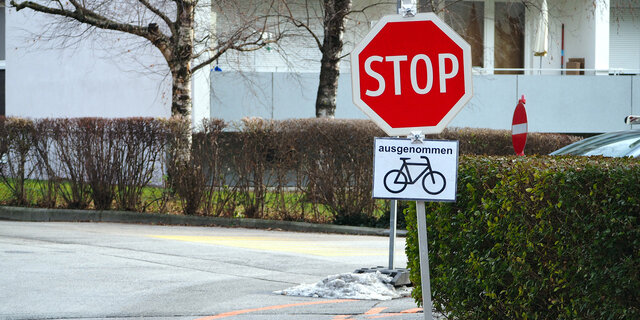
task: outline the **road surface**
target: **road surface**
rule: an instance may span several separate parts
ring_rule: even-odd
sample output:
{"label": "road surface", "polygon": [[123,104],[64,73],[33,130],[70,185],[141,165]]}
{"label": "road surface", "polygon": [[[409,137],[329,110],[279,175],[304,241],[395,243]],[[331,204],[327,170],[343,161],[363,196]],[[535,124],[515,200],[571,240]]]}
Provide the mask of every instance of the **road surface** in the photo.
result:
{"label": "road surface", "polygon": [[[228,319],[232,320],[253,319],[322,319],[327,320],[350,319],[423,319],[411,297],[386,301],[340,300],[277,295],[272,292],[303,283],[314,283],[329,275],[350,272],[358,268],[385,265],[388,260],[388,238],[382,237],[303,233],[233,228],[162,226],[96,223],[57,223],[0,221],[0,319]],[[406,267],[403,237],[396,242],[396,267]]]}

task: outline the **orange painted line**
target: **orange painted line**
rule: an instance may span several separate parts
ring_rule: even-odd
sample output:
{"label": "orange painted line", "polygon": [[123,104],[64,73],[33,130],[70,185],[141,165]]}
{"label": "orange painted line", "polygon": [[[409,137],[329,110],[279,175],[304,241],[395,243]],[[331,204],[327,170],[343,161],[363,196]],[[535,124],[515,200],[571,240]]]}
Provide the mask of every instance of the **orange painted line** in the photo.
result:
{"label": "orange painted line", "polygon": [[391,317],[406,315],[408,313],[384,313],[386,314],[381,314],[373,316],[366,317],[369,319],[375,319]]}
{"label": "orange painted line", "polygon": [[307,302],[290,304],[280,305],[249,309],[240,310],[223,313],[218,315],[199,318],[194,320],[209,320],[220,319],[237,315],[255,312],[261,311],[276,310],[281,309],[301,306],[316,305],[337,303],[350,302],[356,301],[358,300],[339,299],[335,300],[328,300]]}
{"label": "orange painted line", "polygon": [[369,315],[380,314],[380,312],[388,308],[386,307],[379,307],[377,308],[373,308],[370,310],[364,313],[364,315]]}
{"label": "orange painted line", "polygon": [[342,320],[349,319],[350,315],[339,315],[335,316],[332,320]]}
{"label": "orange painted line", "polygon": [[380,314],[372,316],[369,316],[368,319],[376,319],[390,317],[400,316],[405,315],[411,313],[417,313],[423,310],[422,308],[412,308],[414,309],[410,309],[402,311],[399,313],[390,313]]}

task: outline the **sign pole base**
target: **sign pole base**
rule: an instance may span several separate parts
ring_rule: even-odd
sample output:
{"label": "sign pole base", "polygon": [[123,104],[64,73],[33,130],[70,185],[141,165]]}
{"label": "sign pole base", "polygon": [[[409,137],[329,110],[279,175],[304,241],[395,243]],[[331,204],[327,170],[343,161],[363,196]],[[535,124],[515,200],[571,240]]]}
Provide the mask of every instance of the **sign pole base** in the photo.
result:
{"label": "sign pole base", "polygon": [[425,203],[424,201],[416,201],[416,207],[418,227],[418,234],[419,250],[421,277],[422,295],[424,315],[425,320],[433,320],[432,309],[429,263],[428,252],[428,246]]}

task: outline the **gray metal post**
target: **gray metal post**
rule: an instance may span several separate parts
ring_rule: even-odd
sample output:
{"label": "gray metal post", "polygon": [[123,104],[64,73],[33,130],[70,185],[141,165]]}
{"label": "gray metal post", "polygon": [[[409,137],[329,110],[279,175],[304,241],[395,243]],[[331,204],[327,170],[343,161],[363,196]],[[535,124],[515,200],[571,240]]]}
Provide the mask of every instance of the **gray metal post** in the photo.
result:
{"label": "gray metal post", "polygon": [[432,320],[432,306],[431,295],[428,250],[426,217],[425,202],[423,201],[416,201],[416,208],[418,227],[419,254],[420,260],[421,281],[424,316],[424,320]]}
{"label": "gray metal post", "polygon": [[397,200],[390,200],[390,219],[389,242],[389,268],[390,270],[394,269],[395,242],[396,236],[396,232],[397,210]]}
{"label": "gray metal post", "polygon": [[[388,269],[393,271],[394,266],[395,244],[396,235],[397,207],[397,200],[390,200],[390,219],[389,242],[389,258]],[[401,10],[401,6],[402,0],[397,0],[397,13],[402,14]]]}

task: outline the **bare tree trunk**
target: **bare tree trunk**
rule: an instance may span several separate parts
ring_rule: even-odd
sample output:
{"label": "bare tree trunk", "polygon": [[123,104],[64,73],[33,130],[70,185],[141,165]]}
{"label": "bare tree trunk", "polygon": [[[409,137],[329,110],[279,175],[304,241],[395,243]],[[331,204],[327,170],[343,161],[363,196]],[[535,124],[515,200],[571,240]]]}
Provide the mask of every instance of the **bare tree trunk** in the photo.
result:
{"label": "bare tree trunk", "polygon": [[[174,190],[192,190],[187,186],[193,183],[190,173],[194,171],[191,152],[193,143],[191,114],[192,110],[191,87],[191,70],[189,60],[174,62],[177,60],[173,58],[169,64],[172,77],[172,103],[171,110],[172,118],[177,118],[179,125],[172,128],[172,136],[168,143],[167,164],[168,162],[167,179],[167,183]],[[185,209],[191,214],[195,212],[194,208]]]}
{"label": "bare tree trunk", "polygon": [[173,161],[180,166],[188,164],[191,157],[192,137],[191,130],[193,125],[191,117],[192,109],[192,88],[191,84],[192,78],[192,72],[191,63],[193,55],[194,43],[194,32],[195,0],[183,0],[177,8],[176,22],[174,24],[175,33],[170,40],[173,44],[170,50],[165,51],[172,78],[172,106],[171,110],[172,116],[180,118],[185,125],[184,131],[179,133],[183,136],[175,141],[179,144],[173,146],[175,149],[175,158]]}
{"label": "bare tree trunk", "polygon": [[172,47],[171,54],[168,62],[172,75],[172,115],[181,117],[190,124],[192,107],[191,104],[191,75],[192,77],[191,63],[194,46],[194,28],[195,4],[193,0],[187,0],[177,7],[177,20],[174,25],[176,32],[171,40],[176,44]]}
{"label": "bare tree trunk", "polygon": [[172,79],[172,104],[171,113],[173,116],[177,116],[181,118],[185,121],[190,121],[191,119],[192,106],[191,91],[191,72],[189,66],[189,62],[186,61],[178,65],[171,67]]}
{"label": "bare tree trunk", "polygon": [[189,162],[192,142],[191,129],[192,125],[191,120],[192,103],[191,94],[191,74],[188,60],[176,65],[171,65],[170,68],[172,75],[172,105],[171,110],[172,116],[178,118],[184,123],[184,127],[181,126],[180,132],[176,132],[179,136],[174,141],[174,145],[172,145],[174,157],[173,161],[185,164]]}
{"label": "bare tree trunk", "polygon": [[338,79],[340,74],[339,65],[339,59],[335,57],[331,57],[324,53],[323,53],[319,78],[319,83],[316,101],[316,118],[333,118],[335,115],[337,96]]}
{"label": "bare tree trunk", "polygon": [[324,0],[324,35],[322,47],[322,55],[320,75],[316,103],[316,117],[321,118],[332,118],[335,116],[338,81],[340,73],[339,64],[343,47],[343,37],[345,25],[345,18],[351,8],[351,0]]}

